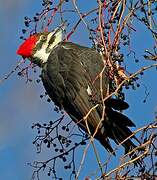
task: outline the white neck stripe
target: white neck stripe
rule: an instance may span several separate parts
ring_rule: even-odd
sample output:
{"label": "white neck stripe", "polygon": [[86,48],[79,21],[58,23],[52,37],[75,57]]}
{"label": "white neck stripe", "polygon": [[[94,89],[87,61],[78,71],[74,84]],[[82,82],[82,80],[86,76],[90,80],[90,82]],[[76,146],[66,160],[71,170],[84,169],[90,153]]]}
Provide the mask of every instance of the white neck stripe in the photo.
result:
{"label": "white neck stripe", "polygon": [[[52,49],[62,41],[62,31],[57,32],[55,35],[52,34],[55,32],[52,32],[48,34],[46,42],[44,42],[41,48],[42,49],[37,50],[34,54],[34,56],[33,54],[34,58],[37,58],[41,60],[43,64],[44,63],[47,62],[47,61]],[[49,42],[52,36],[56,36],[55,37],[55,38],[54,42],[50,45],[49,46]],[[40,43],[40,42],[42,38],[42,34],[37,43],[37,44]],[[51,50],[47,52],[47,50],[46,52],[47,47]]]}

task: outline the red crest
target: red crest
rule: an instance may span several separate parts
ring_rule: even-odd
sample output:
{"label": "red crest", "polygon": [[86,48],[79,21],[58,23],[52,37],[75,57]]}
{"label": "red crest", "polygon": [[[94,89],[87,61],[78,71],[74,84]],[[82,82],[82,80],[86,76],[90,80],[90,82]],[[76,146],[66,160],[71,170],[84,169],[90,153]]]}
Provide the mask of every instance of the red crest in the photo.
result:
{"label": "red crest", "polygon": [[16,53],[19,55],[23,56],[23,57],[27,58],[31,56],[33,52],[33,50],[38,39],[38,36],[35,34],[31,36],[22,43],[18,49]]}

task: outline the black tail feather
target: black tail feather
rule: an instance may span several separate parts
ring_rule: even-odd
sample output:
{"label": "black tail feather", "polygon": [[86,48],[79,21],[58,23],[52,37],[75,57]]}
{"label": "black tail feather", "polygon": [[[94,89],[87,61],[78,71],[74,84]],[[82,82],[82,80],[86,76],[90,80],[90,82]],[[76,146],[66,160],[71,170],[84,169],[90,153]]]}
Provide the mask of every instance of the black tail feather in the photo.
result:
{"label": "black tail feather", "polygon": [[[128,127],[130,126],[131,127],[136,125],[126,116],[120,113],[109,108],[106,112],[106,117],[107,115],[108,121],[106,123],[107,127],[109,123],[110,128],[108,134],[109,137],[114,140],[116,144],[118,144],[124,141],[122,144],[123,147],[124,145],[125,151],[126,153],[137,146],[132,142],[130,138],[128,139],[127,138],[132,134],[131,130]],[[105,123],[104,121],[104,125],[105,127]],[[125,142],[124,140],[126,139],[127,139]]]}
{"label": "black tail feather", "polygon": [[[136,125],[127,117],[119,112],[115,111],[111,108],[106,107],[106,117],[108,117],[104,120],[105,136],[111,138],[117,145],[121,143],[122,143],[122,145],[125,149],[125,154],[126,154],[136,148],[136,146],[132,141],[131,139],[133,138],[139,142],[137,138],[133,135],[132,137],[128,138],[128,137],[132,135],[132,131],[127,127],[132,127]],[[104,137],[102,141],[101,139],[103,138],[99,139],[101,143],[106,149],[112,153],[113,153],[113,150],[109,142],[110,141],[104,141]],[[133,159],[137,157],[137,154],[134,152],[129,154],[130,158]],[[139,165],[141,164],[141,160],[139,160],[134,163],[135,165],[139,164]]]}
{"label": "black tail feather", "polygon": [[120,99],[118,99],[110,98],[106,100],[105,103],[106,106],[112,108],[116,110],[124,110],[128,108],[129,108],[129,107],[128,103]]}

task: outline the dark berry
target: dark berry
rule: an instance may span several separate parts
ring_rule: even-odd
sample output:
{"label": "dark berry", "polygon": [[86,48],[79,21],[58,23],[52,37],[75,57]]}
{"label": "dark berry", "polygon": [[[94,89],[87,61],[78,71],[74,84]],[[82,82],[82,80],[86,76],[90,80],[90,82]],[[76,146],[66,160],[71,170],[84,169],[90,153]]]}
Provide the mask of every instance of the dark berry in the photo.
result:
{"label": "dark berry", "polygon": [[41,125],[38,123],[35,125],[40,128],[41,128]]}
{"label": "dark berry", "polygon": [[60,134],[58,137],[58,140],[61,140],[62,136]]}
{"label": "dark berry", "polygon": [[53,122],[51,121],[48,123],[51,125],[53,125]]}
{"label": "dark berry", "polygon": [[46,166],[46,164],[43,164],[43,168],[47,167]]}
{"label": "dark berry", "polygon": [[146,103],[146,100],[143,100],[143,103]]}
{"label": "dark berry", "polygon": [[64,161],[62,162],[66,162],[66,160],[67,160],[64,156],[62,160]]}
{"label": "dark berry", "polygon": [[65,130],[66,128],[66,126],[62,126],[62,130]]}
{"label": "dark berry", "polygon": [[24,18],[24,20],[28,20],[29,19],[26,15]]}
{"label": "dark berry", "polygon": [[48,141],[46,138],[43,142],[46,144]]}
{"label": "dark berry", "polygon": [[26,29],[22,29],[22,33],[25,34],[26,33]]}
{"label": "dark berry", "polygon": [[40,79],[37,79],[36,82],[39,83],[40,83]]}
{"label": "dark berry", "polygon": [[55,173],[57,172],[53,169],[52,172]]}
{"label": "dark berry", "polygon": [[20,76],[23,74],[20,72],[18,72],[17,75]]}
{"label": "dark berry", "polygon": [[40,95],[40,98],[43,98],[43,95]]}
{"label": "dark berry", "polygon": [[60,149],[60,153],[63,153],[63,149]]}
{"label": "dark berry", "polygon": [[86,145],[86,143],[87,142],[83,141],[79,144],[84,145]]}
{"label": "dark berry", "polygon": [[50,143],[48,143],[47,146],[47,148],[50,148]]}
{"label": "dark berry", "polygon": [[56,147],[57,146],[54,142],[53,146]]}
{"label": "dark berry", "polygon": [[65,169],[68,169],[68,166],[64,166]]}

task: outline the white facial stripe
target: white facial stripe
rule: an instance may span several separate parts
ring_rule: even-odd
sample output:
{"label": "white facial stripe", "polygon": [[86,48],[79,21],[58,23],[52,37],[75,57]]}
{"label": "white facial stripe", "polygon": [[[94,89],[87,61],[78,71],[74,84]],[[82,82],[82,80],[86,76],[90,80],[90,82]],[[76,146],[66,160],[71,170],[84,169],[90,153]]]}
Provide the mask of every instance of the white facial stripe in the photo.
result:
{"label": "white facial stripe", "polygon": [[[46,50],[48,46],[50,47],[48,48],[52,50],[56,45],[62,41],[62,31],[60,31],[55,34],[55,39],[53,43],[52,44],[52,45],[49,46],[49,43],[50,40],[54,33],[55,32],[52,32],[48,34],[46,42],[43,43],[42,48],[36,51],[34,55],[35,58],[37,58],[41,59],[43,63],[47,62],[48,58],[49,55],[51,51],[47,52]],[[38,39],[37,44],[40,43],[41,39],[42,41],[42,36],[40,36],[39,41]]]}
{"label": "white facial stripe", "polygon": [[[50,53],[46,53],[46,48],[48,47],[48,43],[51,37],[51,32],[49,35],[48,33],[47,40],[47,41],[43,43],[42,48],[36,51],[34,55],[35,58],[37,58],[41,59],[43,63],[46,62]],[[42,34],[37,42],[37,44],[41,42],[40,41],[42,40],[43,35]]]}
{"label": "white facial stripe", "polygon": [[[62,30],[61,30],[56,33],[55,34],[55,39],[53,43],[50,47],[50,49],[53,49],[56,45],[62,41]],[[50,33],[52,37],[53,31],[52,34]]]}
{"label": "white facial stripe", "polygon": [[92,94],[91,88],[88,86],[87,91],[88,95],[91,96]]}
{"label": "white facial stripe", "polygon": [[64,49],[72,49],[70,47],[62,46]]}

